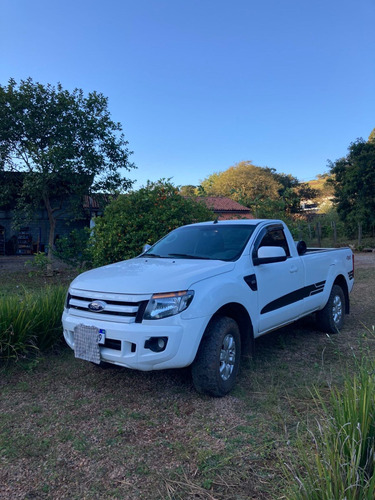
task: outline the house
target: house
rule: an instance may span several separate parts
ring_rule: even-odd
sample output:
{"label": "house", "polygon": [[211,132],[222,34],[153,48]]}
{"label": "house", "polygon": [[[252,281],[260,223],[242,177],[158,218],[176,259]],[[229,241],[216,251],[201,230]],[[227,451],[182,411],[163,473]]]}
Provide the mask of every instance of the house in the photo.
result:
{"label": "house", "polygon": [[254,219],[254,217],[251,213],[250,209],[229,198],[225,197],[215,196],[209,196],[207,197],[198,197],[194,199],[197,201],[203,203],[217,215],[219,220],[244,219]]}
{"label": "house", "polygon": [[[0,255],[15,255],[29,255],[41,251],[45,251],[48,243],[49,231],[49,222],[46,209],[41,207],[36,211],[31,221],[27,221],[18,228],[14,228],[14,214],[13,207],[6,206],[0,206]],[[56,224],[55,237],[62,237],[67,236],[75,229],[79,230],[89,226],[90,222],[89,210],[79,219],[73,218],[68,209],[62,212],[57,218]]]}

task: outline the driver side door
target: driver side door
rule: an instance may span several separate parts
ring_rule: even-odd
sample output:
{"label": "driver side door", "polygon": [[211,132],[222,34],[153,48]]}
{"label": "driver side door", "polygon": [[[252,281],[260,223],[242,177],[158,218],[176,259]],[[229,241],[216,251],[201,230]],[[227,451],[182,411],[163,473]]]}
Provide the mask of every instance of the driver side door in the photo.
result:
{"label": "driver side door", "polygon": [[[258,333],[261,334],[286,324],[298,318],[301,313],[301,301],[303,297],[304,268],[299,256],[292,257],[282,225],[274,225],[264,227],[255,242],[252,256],[257,284],[258,310],[259,316]],[[263,247],[278,247],[278,251],[273,254],[285,254],[284,258],[257,259],[258,250]],[[264,250],[260,253],[267,254]]]}

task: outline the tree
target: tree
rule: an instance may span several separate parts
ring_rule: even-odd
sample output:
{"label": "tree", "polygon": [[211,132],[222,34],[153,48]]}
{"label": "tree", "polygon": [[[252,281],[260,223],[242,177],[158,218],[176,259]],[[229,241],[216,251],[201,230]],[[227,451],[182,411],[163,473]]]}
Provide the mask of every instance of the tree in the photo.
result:
{"label": "tree", "polygon": [[202,185],[205,195],[217,195],[229,197],[253,209],[255,213],[256,217],[279,217],[283,214],[289,215],[299,211],[301,198],[306,196],[313,197],[317,195],[316,191],[311,189],[305,184],[299,182],[298,179],[289,174],[277,173],[275,169],[267,167],[259,167],[254,165],[248,161],[243,161],[229,168],[223,172],[213,174],[203,181]]}
{"label": "tree", "polygon": [[278,191],[280,199],[284,205],[284,212],[288,215],[294,214],[300,212],[301,208],[301,200],[310,200],[314,199],[319,195],[318,191],[314,189],[307,183],[302,183],[295,177],[290,174],[278,173],[273,169],[266,168],[274,177],[279,182],[280,186]]}
{"label": "tree", "polygon": [[370,134],[368,140],[370,142],[375,142],[375,127]]}
{"label": "tree", "polygon": [[197,186],[191,185],[184,185],[179,188],[179,193],[183,196],[195,197],[196,196],[199,194],[198,191]]}
{"label": "tree", "polygon": [[153,244],[163,236],[172,230],[182,225],[203,221],[214,220],[215,214],[203,204],[180,195],[178,189],[167,180],[160,180],[154,183],[148,182],[145,187],[127,194],[121,195],[107,206],[103,217],[96,219],[96,223],[91,240],[91,253],[94,266],[103,265],[134,257],[142,252],[142,247],[146,244]]}
{"label": "tree", "polygon": [[362,227],[369,230],[375,223],[375,143],[371,141],[366,142],[362,139],[360,139],[350,144],[347,156],[329,163],[331,173],[333,177],[330,180],[334,187],[334,202],[337,206],[337,210],[342,220],[352,227],[357,226],[361,232]]}
{"label": "tree", "polygon": [[211,175],[201,183],[207,196],[226,196],[247,206],[252,207],[257,211],[263,203],[269,200],[278,200],[278,190],[280,186],[268,169],[258,167],[246,160],[235,165],[220,173],[215,173]]}
{"label": "tree", "polygon": [[0,86],[0,172],[19,172],[23,174],[13,177],[18,189],[17,210],[30,215],[38,206],[43,206],[47,211],[50,229],[49,234],[49,258],[51,259],[57,217],[65,207],[67,198],[71,203],[71,210],[76,211],[78,205],[82,206],[82,195],[102,191],[110,192],[128,189],[133,183],[120,175],[119,168],[128,170],[134,166],[128,160],[130,154],[119,123],[112,122],[108,108],[108,99],[98,92],[89,93],[86,98],[82,90],[76,89],[71,92],[64,90],[60,83],[56,87],[33,82],[30,78],[18,84],[12,78],[6,87]]}

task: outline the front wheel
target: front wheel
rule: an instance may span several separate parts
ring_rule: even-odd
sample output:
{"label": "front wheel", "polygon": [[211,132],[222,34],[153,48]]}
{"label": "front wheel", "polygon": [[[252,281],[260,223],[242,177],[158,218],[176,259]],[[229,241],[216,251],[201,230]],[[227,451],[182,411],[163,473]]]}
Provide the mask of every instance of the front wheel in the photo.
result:
{"label": "front wheel", "polygon": [[234,386],[239,368],[241,352],[241,342],[239,329],[237,323],[232,319],[228,317],[216,317],[208,326],[201,343],[195,360],[192,366],[192,375],[194,386],[198,392],[217,397],[221,397],[227,394]]}
{"label": "front wheel", "polygon": [[329,298],[327,303],[323,309],[317,313],[317,322],[320,329],[325,332],[333,334],[334,333],[338,333],[343,326],[344,322],[345,308],[345,298],[344,293],[342,289],[339,285],[333,285]]}

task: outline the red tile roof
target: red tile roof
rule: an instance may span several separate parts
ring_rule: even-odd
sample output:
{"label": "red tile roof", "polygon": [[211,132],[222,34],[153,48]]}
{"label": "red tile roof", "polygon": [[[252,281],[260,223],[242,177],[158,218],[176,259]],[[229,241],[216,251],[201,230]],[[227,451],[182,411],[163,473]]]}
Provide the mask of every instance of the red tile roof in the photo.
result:
{"label": "red tile roof", "polygon": [[251,214],[250,209],[229,198],[225,197],[212,197],[200,197],[194,198],[198,201],[203,203],[217,214],[219,220],[226,220],[238,218],[254,219],[253,215]]}
{"label": "red tile roof", "polygon": [[[183,197],[188,198],[204,203],[206,206],[217,214],[219,220],[226,220],[238,218],[254,219],[253,215],[251,214],[250,209],[229,198],[216,196],[200,197],[193,198],[185,196]],[[83,206],[85,209],[89,209],[96,211],[103,208],[103,201],[105,206],[111,197],[110,195],[96,195],[92,197],[88,195],[84,196]]]}
{"label": "red tile roof", "polygon": [[97,194],[93,195],[95,196],[84,195],[83,200],[83,208],[96,210],[101,209],[107,204],[108,204],[111,199],[113,199],[113,195],[103,194],[99,194],[101,193]]}

